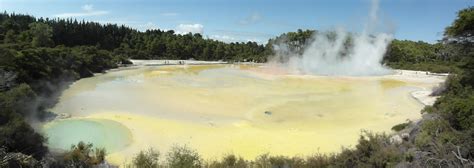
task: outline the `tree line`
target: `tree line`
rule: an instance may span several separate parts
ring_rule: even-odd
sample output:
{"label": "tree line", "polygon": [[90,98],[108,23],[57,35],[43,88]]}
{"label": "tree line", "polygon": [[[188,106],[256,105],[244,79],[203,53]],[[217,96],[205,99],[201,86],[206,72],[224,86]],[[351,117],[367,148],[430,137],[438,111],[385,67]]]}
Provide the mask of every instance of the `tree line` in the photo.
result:
{"label": "tree line", "polygon": [[7,43],[20,43],[25,45],[33,38],[34,42],[32,45],[36,47],[52,47],[62,45],[66,47],[87,46],[94,46],[101,50],[106,50],[115,54],[135,59],[184,59],[238,61],[249,61],[264,62],[266,58],[263,52],[265,47],[254,42],[240,42],[226,43],[210,39],[203,38],[201,34],[177,34],[172,30],[167,31],[156,29],[143,32],[122,25],[112,24],[101,24],[96,22],[80,21],[73,19],[45,19],[41,18],[37,19],[29,15],[11,14],[4,12],[0,17],[0,39]]}

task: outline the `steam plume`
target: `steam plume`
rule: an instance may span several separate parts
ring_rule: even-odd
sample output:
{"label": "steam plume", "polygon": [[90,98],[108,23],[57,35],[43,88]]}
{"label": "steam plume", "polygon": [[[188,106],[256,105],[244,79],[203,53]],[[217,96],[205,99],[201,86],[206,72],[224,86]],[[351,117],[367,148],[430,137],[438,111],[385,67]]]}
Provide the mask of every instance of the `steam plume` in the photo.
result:
{"label": "steam plume", "polygon": [[356,34],[348,32],[342,29],[338,29],[326,32],[315,32],[307,44],[301,44],[303,47],[302,52],[298,53],[290,50],[288,44],[276,44],[274,47],[276,55],[273,60],[278,60],[279,64],[284,66],[297,73],[325,75],[349,75],[353,76],[372,75],[380,75],[390,73],[390,69],[382,65],[381,62],[388,46],[392,39],[392,35],[385,33],[375,33],[375,28],[377,24],[378,0],[373,0],[371,9],[369,13],[369,21],[362,32]]}

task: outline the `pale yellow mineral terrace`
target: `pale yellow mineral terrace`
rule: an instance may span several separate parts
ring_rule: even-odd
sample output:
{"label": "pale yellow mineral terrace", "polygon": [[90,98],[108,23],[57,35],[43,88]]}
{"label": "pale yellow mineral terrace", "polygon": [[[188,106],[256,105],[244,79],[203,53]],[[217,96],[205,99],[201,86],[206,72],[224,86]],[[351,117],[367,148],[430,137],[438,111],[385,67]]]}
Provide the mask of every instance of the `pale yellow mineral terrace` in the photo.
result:
{"label": "pale yellow mineral terrace", "polygon": [[[391,75],[372,77],[339,77],[287,74],[283,71],[260,65],[179,65],[169,66],[142,67],[113,72],[90,78],[79,80],[63,93],[59,103],[52,111],[59,113],[70,113],[74,118],[89,119],[97,121],[106,120],[114,121],[128,128],[131,134],[131,141],[129,145],[110,153],[107,159],[113,163],[122,164],[129,161],[139,151],[152,147],[165,153],[172,145],[186,145],[198,151],[204,159],[215,159],[225,154],[233,153],[250,160],[264,153],[292,156],[297,155],[308,155],[318,152],[338,152],[342,146],[350,147],[355,144],[362,130],[381,131],[390,131],[391,126],[408,120],[415,120],[421,116],[420,111],[424,106],[411,96],[411,92],[423,90],[428,91],[443,81],[444,77],[426,75],[422,73],[405,76],[397,72]],[[62,139],[57,139],[49,144],[58,143]],[[50,136],[56,133],[46,131]]]}

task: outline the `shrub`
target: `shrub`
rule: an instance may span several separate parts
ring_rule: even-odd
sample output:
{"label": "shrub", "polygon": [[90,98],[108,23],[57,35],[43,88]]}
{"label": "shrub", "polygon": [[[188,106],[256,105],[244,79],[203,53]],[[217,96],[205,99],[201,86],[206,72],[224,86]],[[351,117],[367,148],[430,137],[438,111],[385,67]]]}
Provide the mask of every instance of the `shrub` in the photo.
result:
{"label": "shrub", "polygon": [[201,159],[199,155],[196,151],[189,148],[185,146],[173,146],[167,155],[167,159],[168,165],[171,168],[200,168],[201,166]]}
{"label": "shrub", "polygon": [[317,154],[310,156],[306,159],[305,163],[306,167],[328,167],[332,164],[334,163],[335,155],[333,154]]}
{"label": "shrub", "polygon": [[415,145],[420,148],[426,147],[430,145],[435,140],[441,143],[455,143],[454,141],[456,137],[452,129],[447,121],[443,119],[435,119],[433,120],[427,120],[422,123],[421,128],[421,132],[416,136],[415,141]]}
{"label": "shrub", "polygon": [[437,111],[442,117],[447,119],[454,128],[458,130],[463,130],[474,129],[474,91],[471,89],[465,89],[462,91],[462,95],[452,94],[448,94],[442,98],[443,100],[436,105]]}
{"label": "shrub", "polygon": [[249,167],[249,165],[247,161],[240,157],[238,157],[232,154],[231,154],[224,156],[221,161],[214,161],[207,165],[206,167],[211,168],[245,168]]}
{"label": "shrub", "polygon": [[399,162],[403,160],[403,154],[397,146],[393,144],[391,144],[388,136],[384,134],[375,134],[370,132],[364,131],[361,136],[354,150],[348,149],[343,149],[343,151],[335,157],[335,161],[330,164],[332,165],[336,165],[336,167],[390,167]]}
{"label": "shrub", "polygon": [[407,121],[407,122],[399,124],[396,125],[391,128],[391,130],[398,132],[404,129],[412,123],[412,121]]}
{"label": "shrub", "polygon": [[93,144],[91,143],[87,143],[87,144],[81,141],[77,145],[73,145],[71,146],[71,150],[67,152],[64,156],[64,159],[67,165],[71,167],[91,167],[92,165],[96,165],[102,163],[106,159],[104,159],[106,155],[106,150],[102,148],[97,148],[93,149]]}
{"label": "shrub", "polygon": [[255,160],[253,164],[254,167],[259,168],[269,168],[271,167],[271,163],[269,157],[270,157],[269,154],[265,154],[258,156]]}
{"label": "shrub", "polygon": [[154,149],[151,148],[146,151],[140,151],[133,159],[133,165],[138,168],[156,168],[160,165],[158,165],[159,155],[160,155],[159,152],[154,150]]}

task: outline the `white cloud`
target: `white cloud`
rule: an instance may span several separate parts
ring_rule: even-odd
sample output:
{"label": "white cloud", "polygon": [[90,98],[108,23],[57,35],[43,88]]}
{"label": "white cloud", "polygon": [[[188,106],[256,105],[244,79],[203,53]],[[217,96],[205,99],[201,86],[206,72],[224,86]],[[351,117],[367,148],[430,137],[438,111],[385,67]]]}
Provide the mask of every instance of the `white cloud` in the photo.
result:
{"label": "white cloud", "polygon": [[216,33],[229,35],[243,37],[248,37],[255,38],[253,37],[267,38],[271,38],[276,36],[277,35],[266,33],[256,32],[242,31],[230,30],[216,29],[218,30],[213,30],[213,32],[217,32]]}
{"label": "white cloud", "polygon": [[261,44],[265,43],[264,42],[263,40],[255,38],[253,38],[245,40],[248,42],[255,42]]}
{"label": "white cloud", "polygon": [[219,30],[214,30],[210,31],[214,34],[209,37],[210,38],[226,42],[246,42],[250,41],[255,42],[262,44],[266,43],[267,39],[274,37],[275,35],[265,33],[257,32],[235,31],[237,30],[227,30],[217,29]]}
{"label": "white cloud", "polygon": [[262,16],[258,13],[254,13],[252,14],[239,22],[240,24],[244,25],[253,24],[258,22],[262,20]]}
{"label": "white cloud", "polygon": [[210,38],[213,39],[225,42],[227,43],[234,42],[238,41],[237,38],[231,36],[225,35],[211,35]]}
{"label": "white cloud", "polygon": [[153,30],[159,29],[163,31],[167,31],[171,29],[168,29],[162,28],[153,22],[151,21],[146,22],[121,19],[123,20],[92,20],[94,21],[103,24],[112,24],[125,25],[136,29],[140,31]]}
{"label": "white cloud", "polygon": [[230,35],[219,35],[213,34],[215,35],[210,35],[209,38],[212,39],[225,42],[225,43],[238,42],[256,42],[260,44],[263,44],[264,42],[264,40],[257,38],[249,38],[247,39],[243,37]]}
{"label": "white cloud", "polygon": [[97,22],[103,24],[111,24],[124,25],[128,25],[135,26],[133,25],[138,24],[142,22],[127,20],[93,20],[91,21]]}
{"label": "white cloud", "polygon": [[175,16],[179,15],[179,13],[169,12],[165,12],[167,13],[161,13],[162,16]]}
{"label": "white cloud", "polygon": [[176,33],[179,34],[184,34],[191,33],[195,34],[196,33],[203,34],[203,32],[204,26],[201,24],[179,24],[176,28]]}
{"label": "white cloud", "polygon": [[82,6],[82,9],[85,11],[93,11],[93,5],[89,4],[85,4],[87,5]]}
{"label": "white cloud", "polygon": [[92,4],[87,4],[81,7],[83,11],[82,12],[70,13],[63,13],[54,15],[54,17],[64,18],[77,17],[95,16],[108,14],[110,12],[101,10],[95,10]]}
{"label": "white cloud", "polygon": [[140,26],[144,27],[142,28],[145,30],[159,29],[157,25],[151,22],[147,22],[146,24]]}

